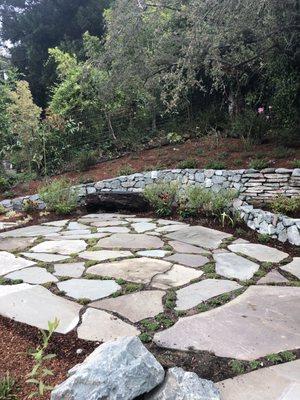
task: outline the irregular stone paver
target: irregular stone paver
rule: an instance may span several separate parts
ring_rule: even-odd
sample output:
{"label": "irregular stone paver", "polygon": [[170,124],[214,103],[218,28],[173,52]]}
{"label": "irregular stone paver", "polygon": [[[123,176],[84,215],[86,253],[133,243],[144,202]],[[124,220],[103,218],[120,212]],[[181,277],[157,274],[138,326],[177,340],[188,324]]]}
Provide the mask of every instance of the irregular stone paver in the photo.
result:
{"label": "irregular stone paver", "polygon": [[45,263],[56,262],[66,260],[70,258],[69,256],[65,256],[56,254],[38,253],[33,253],[27,252],[25,253],[21,253],[24,257],[32,259],[36,261],[47,262]]}
{"label": "irregular stone paver", "polygon": [[237,253],[241,253],[262,262],[270,262],[277,263],[288,257],[288,254],[281,251],[275,248],[274,248],[260,244],[245,243],[243,244],[233,244],[228,246],[229,250]]}
{"label": "irregular stone paver", "polygon": [[241,288],[241,286],[235,282],[227,280],[215,279],[207,279],[190,285],[176,291],[177,298],[176,305],[176,310],[187,310],[194,307],[202,302],[207,300],[213,297]]}
{"label": "irregular stone paver", "polygon": [[66,220],[52,221],[45,223],[43,223],[43,225],[50,226],[60,227],[64,227],[69,221],[68,219],[64,219]]}
{"label": "irregular stone paver", "polygon": [[57,285],[60,290],[65,292],[67,296],[77,299],[85,299],[94,300],[103,298],[108,296],[112,294],[121,289],[121,288],[115,281],[111,280],[99,280],[77,279],[71,279],[66,281],[60,282]]}
{"label": "irregular stone paver", "polygon": [[0,276],[3,275],[7,274],[14,271],[35,265],[35,262],[27,260],[21,257],[17,257],[14,255],[8,252],[4,251],[0,251]]}
{"label": "irregular stone paver", "polygon": [[117,339],[121,337],[128,336],[136,336],[140,334],[140,331],[134,327],[124,322],[120,319],[104,311],[96,309],[88,308],[86,312],[84,313],[82,318],[82,322],[77,331],[78,333],[78,337],[81,339],[104,342]]}
{"label": "irregular stone paver", "polygon": [[71,234],[67,234],[67,232],[62,232],[62,235],[48,236],[45,237],[46,240],[81,240],[96,239],[100,239],[109,236],[109,233],[87,233],[81,234],[83,233],[77,233],[80,231],[68,231],[73,233]]}
{"label": "irregular stone paver", "polygon": [[119,261],[112,263],[108,263],[98,264],[91,267],[86,272],[93,274],[101,276],[109,276],[115,278],[121,278],[128,281],[139,283],[149,283],[154,275],[160,273],[165,272],[171,267],[171,263],[161,260],[143,257],[140,258],[136,258]]}
{"label": "irregular stone paver", "polygon": [[177,221],[171,220],[162,219],[158,219],[157,222],[160,225],[171,225],[173,224],[178,225],[182,225],[182,226],[186,225],[185,223]]}
{"label": "irregular stone paver", "polygon": [[196,270],[179,265],[174,265],[170,270],[162,274],[159,274],[154,277],[151,282],[151,285],[156,288],[165,289],[176,287],[184,285],[188,283],[192,280],[200,277],[203,275],[203,271]]}
{"label": "irregular stone paver", "polygon": [[98,228],[98,232],[102,233],[129,233],[130,231],[131,230],[126,227],[120,226],[112,226],[114,227],[110,227]]}
{"label": "irregular stone paver", "polygon": [[83,235],[87,235],[91,233],[92,232],[88,229],[81,230],[77,229],[73,229],[75,230],[70,230],[62,232],[61,233],[62,236],[73,236],[73,240],[74,238],[74,236]]}
{"label": "irregular stone paver", "polygon": [[[183,227],[183,225],[179,225],[171,224],[173,225],[169,225],[158,227],[160,228],[155,229],[155,231],[159,233],[163,233],[174,232],[182,229]],[[188,226],[187,224],[184,225]]]}
{"label": "irregular stone paver", "polygon": [[135,223],[144,222],[149,222],[153,221],[153,218],[126,218],[126,221]]}
{"label": "irregular stone paver", "polygon": [[67,229],[70,230],[82,230],[87,229],[87,226],[79,222],[75,221],[71,221],[68,225]]}
{"label": "irregular stone paver", "polygon": [[116,219],[118,220],[99,221],[93,222],[91,224],[92,226],[101,228],[102,227],[107,227],[118,226],[125,225],[129,224],[125,221],[120,220]]}
{"label": "irregular stone paver", "polygon": [[184,253],[178,253],[165,258],[168,261],[175,262],[187,266],[195,268],[200,267],[204,265],[209,262],[208,258],[201,255],[188,254]]}
{"label": "irregular stone paver", "polygon": [[50,282],[57,282],[58,280],[55,276],[48,272],[46,269],[38,267],[30,267],[14,272],[12,272],[4,277],[9,279],[16,280],[22,280],[27,283],[34,284],[44,284]]}
{"label": "irregular stone paver", "polygon": [[0,233],[0,238],[15,237],[32,237],[45,236],[54,233],[58,232],[62,229],[59,227],[48,226],[40,225],[33,225],[31,226],[25,227],[5,232]]}
{"label": "irregular stone paver", "polygon": [[261,369],[246,374],[222,381],[216,384],[220,391],[222,400],[295,400],[300,399],[300,360],[296,360],[294,361]]}
{"label": "irregular stone paver", "polygon": [[262,284],[279,283],[285,283],[289,282],[288,279],[287,279],[276,270],[273,270],[268,273],[263,277],[257,281],[257,284]]}
{"label": "irregular stone paver", "polygon": [[290,273],[300,279],[300,257],[294,257],[292,262],[289,263],[280,267],[280,269]]}
{"label": "irregular stone paver", "polygon": [[241,280],[247,280],[252,278],[255,273],[259,270],[259,265],[245,258],[235,254],[227,252],[223,253],[214,254],[213,256],[216,262],[216,268],[215,266],[216,273],[222,276],[229,278],[233,278]]}
{"label": "irregular stone paver", "polygon": [[109,237],[99,240],[98,245],[105,248],[113,248],[136,249],[155,249],[160,248],[164,246],[164,242],[159,238],[155,237],[145,234],[114,234]]}
{"label": "irregular stone paver", "polygon": [[84,263],[83,262],[80,262],[76,263],[69,263],[55,264],[54,267],[54,275],[59,276],[74,278],[78,278],[81,277],[85,269]]}
{"label": "irregular stone paver", "polygon": [[145,250],[143,251],[138,251],[136,254],[140,256],[149,257],[158,258],[162,258],[171,253],[169,251],[161,250]]}
{"label": "irregular stone paver", "polygon": [[196,315],[180,319],[174,326],[155,335],[154,340],[159,346],[176,349],[187,350],[191,347],[197,350],[205,350],[213,352],[218,356],[225,357],[230,357],[243,360],[252,360],[266,355],[300,347],[300,337],[299,333],[300,315],[299,311],[300,303],[300,287],[258,286],[250,286],[245,292],[230,302],[218,308]]}
{"label": "irregular stone paver", "polygon": [[116,298],[112,298],[106,299],[91,303],[90,306],[93,307],[110,311],[115,312],[126,318],[134,323],[147,318],[153,317],[164,311],[162,299],[165,294],[165,292],[158,290],[153,290],[149,291],[143,291],[120,296]]}
{"label": "irregular stone paver", "polygon": [[178,231],[167,235],[168,238],[183,242],[189,244],[195,245],[203,247],[210,249],[218,248],[224,239],[232,237],[232,235],[212,229],[200,226],[194,226],[190,227],[185,227]]}
{"label": "irregular stone paver", "polygon": [[169,245],[171,245],[175,251],[179,253],[183,253],[200,254],[207,253],[207,250],[203,249],[203,248],[192,245],[177,241],[169,241]]}
{"label": "irregular stone paver", "polygon": [[124,258],[129,257],[133,255],[130,251],[123,251],[103,250],[96,250],[94,251],[86,251],[79,254],[79,258],[83,258],[88,260],[103,261],[111,259]]}
{"label": "irregular stone paver", "polygon": [[21,251],[27,248],[31,245],[32,245],[35,240],[35,238],[8,238],[4,239],[0,239],[0,251],[14,252],[15,251]]}
{"label": "irregular stone paver", "polygon": [[68,255],[81,252],[86,249],[87,245],[83,240],[62,240],[58,241],[54,240],[52,241],[45,241],[35,246],[31,249],[32,252],[51,253],[58,253],[64,255]]}
{"label": "irregular stone paver", "polygon": [[1,286],[0,297],[0,315],[41,329],[48,329],[48,321],[52,321],[57,317],[60,322],[56,332],[62,333],[66,334],[76,327],[79,321],[79,312],[81,308],[78,304],[55,295],[45,288],[38,285],[33,286],[25,283],[11,286]]}
{"label": "irregular stone paver", "polygon": [[156,228],[156,224],[147,222],[137,222],[132,224],[132,228],[138,233],[143,233],[147,231],[152,230]]}

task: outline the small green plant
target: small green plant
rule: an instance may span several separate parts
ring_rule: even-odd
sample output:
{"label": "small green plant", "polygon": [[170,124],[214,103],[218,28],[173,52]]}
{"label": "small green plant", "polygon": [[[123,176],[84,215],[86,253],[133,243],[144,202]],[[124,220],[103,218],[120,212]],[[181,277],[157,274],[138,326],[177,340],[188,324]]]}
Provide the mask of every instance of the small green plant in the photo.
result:
{"label": "small green plant", "polygon": [[274,154],[277,159],[289,159],[295,154],[294,150],[291,149],[283,146],[280,146],[276,148]]}
{"label": "small green plant", "polygon": [[42,337],[42,344],[37,347],[35,351],[31,353],[34,362],[34,366],[27,379],[26,382],[33,385],[35,389],[29,396],[29,398],[37,397],[42,396],[47,392],[51,391],[53,388],[46,383],[47,377],[53,375],[52,371],[45,367],[45,362],[56,357],[56,354],[46,354],[49,343],[55,331],[59,325],[59,320],[55,319],[54,321],[48,321],[48,332],[44,331],[41,331]]}
{"label": "small green plant", "polygon": [[151,342],[152,340],[151,336],[147,333],[141,333],[139,336],[140,340],[145,343]]}
{"label": "small green plant", "polygon": [[89,169],[89,168],[97,163],[97,155],[95,151],[91,150],[84,150],[79,153],[76,158],[76,166],[79,171],[85,171]]}
{"label": "small green plant", "polygon": [[225,169],[226,167],[225,163],[221,161],[212,161],[208,162],[205,166],[206,169],[213,169],[218,170]]}
{"label": "small green plant", "polygon": [[283,196],[278,196],[278,197],[274,199],[271,203],[271,208],[273,212],[291,215],[295,215],[300,213],[300,197],[294,197],[290,198]]}
{"label": "small green plant", "polygon": [[276,354],[270,354],[266,356],[267,360],[272,363],[274,364],[281,363],[283,360],[280,354],[280,353]]}
{"label": "small green plant", "polygon": [[157,215],[161,217],[171,216],[173,209],[176,204],[177,198],[178,185],[173,183],[159,183],[150,185],[145,188],[144,195],[146,199],[147,199]]}
{"label": "small green plant", "polygon": [[11,186],[8,178],[1,176],[0,177],[0,192],[4,192],[10,189]]}
{"label": "small green plant", "polygon": [[174,323],[174,321],[163,314],[160,314],[155,317],[155,320],[165,328],[167,328],[171,327]]}
{"label": "small green plant", "polygon": [[237,360],[231,360],[229,363],[229,365],[231,369],[234,374],[238,374],[239,375],[244,373],[245,369],[244,365],[241,361]]}
{"label": "small green plant", "polygon": [[280,353],[281,357],[283,360],[283,362],[288,362],[292,361],[296,359],[296,355],[293,352],[289,351],[284,351]]}
{"label": "small green plant", "polygon": [[154,322],[150,320],[145,320],[141,321],[142,326],[148,331],[151,332],[157,331],[155,330],[159,329],[159,324],[158,322]]}
{"label": "small green plant", "polygon": [[197,160],[193,158],[188,158],[188,159],[180,161],[177,166],[178,168],[183,169],[193,169],[197,168]]}
{"label": "small green plant", "polygon": [[178,144],[182,142],[183,141],[183,137],[179,133],[173,132],[171,132],[167,134],[167,139],[170,144]]}
{"label": "small green plant", "polygon": [[0,400],[17,400],[16,390],[17,391],[16,381],[7,373],[4,377],[0,378]]}
{"label": "small green plant", "polygon": [[25,199],[23,202],[23,209],[26,213],[30,213],[38,211],[39,207],[38,206],[38,202],[29,199]]}
{"label": "small green plant", "polygon": [[142,284],[130,283],[126,283],[123,285],[123,289],[125,293],[132,293],[138,291],[142,289]]}
{"label": "small green plant", "polygon": [[135,172],[131,165],[125,165],[123,166],[118,170],[117,175],[119,176],[130,175],[134,173]]}
{"label": "small green plant", "polygon": [[292,163],[292,167],[295,168],[300,168],[300,160],[294,160]]}
{"label": "small green plant", "polygon": [[76,209],[77,205],[77,194],[75,190],[71,188],[69,184],[66,180],[62,179],[53,180],[49,185],[43,186],[39,191],[40,198],[45,202],[49,211],[52,211],[58,214],[69,214]]}
{"label": "small green plant", "polygon": [[173,309],[175,307],[176,295],[175,291],[171,290],[169,292],[168,290],[165,300],[165,306],[170,309]]}
{"label": "small green plant", "polygon": [[89,304],[91,300],[87,298],[80,298],[79,300],[78,298],[78,303],[84,306],[85,305]]}
{"label": "small green plant", "polygon": [[0,206],[0,215],[2,215],[6,213],[7,211],[7,210],[1,203]]}
{"label": "small green plant", "polygon": [[252,159],[249,164],[249,167],[257,170],[261,170],[268,167],[269,166],[269,162],[267,160],[263,159],[255,158],[256,159]]}
{"label": "small green plant", "polygon": [[261,366],[261,362],[260,362],[256,360],[253,360],[249,362],[249,367],[250,365],[251,370],[255,370],[259,368]]}
{"label": "small green plant", "polygon": [[271,239],[270,235],[266,234],[258,234],[257,238],[260,243],[265,244],[269,243]]}
{"label": "small green plant", "polygon": [[200,312],[204,312],[209,310],[210,308],[209,304],[205,303],[201,303],[196,307],[199,313]]}

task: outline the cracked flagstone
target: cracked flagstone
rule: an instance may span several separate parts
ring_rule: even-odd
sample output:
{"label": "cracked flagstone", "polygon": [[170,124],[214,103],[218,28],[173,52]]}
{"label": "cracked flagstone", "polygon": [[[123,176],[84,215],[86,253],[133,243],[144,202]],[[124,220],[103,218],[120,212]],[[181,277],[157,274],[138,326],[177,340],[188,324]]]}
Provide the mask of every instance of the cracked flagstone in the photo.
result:
{"label": "cracked flagstone", "polygon": [[155,249],[160,248],[164,246],[164,242],[160,238],[151,236],[146,234],[113,234],[109,237],[105,238],[98,241],[98,246],[105,248],[114,248],[133,249]]}
{"label": "cracked flagstone", "polygon": [[171,266],[172,264],[166,261],[150,258],[144,257],[139,258],[135,258],[123,260],[121,261],[98,264],[91,267],[87,270],[87,273],[102,276],[109,276],[115,278],[121,278],[128,281],[139,283],[144,283],[146,284],[150,282],[154,275],[167,271]]}
{"label": "cracked flagstone", "polygon": [[79,321],[79,312],[81,307],[76,303],[55,295],[45,288],[38,285],[30,285],[26,283],[9,286],[2,286],[0,293],[0,315],[14,320],[23,323],[42,329],[48,329],[48,322],[57,318],[60,322],[56,332],[62,333],[66,334],[76,327]]}
{"label": "cracked flagstone", "polygon": [[21,255],[27,258],[29,258],[36,261],[47,262],[45,263],[56,262],[66,260],[70,258],[69,256],[65,256],[56,254],[40,253],[33,253],[28,252],[24,253],[21,253]]}
{"label": "cracked flagstone", "polygon": [[268,273],[263,277],[257,281],[257,284],[263,284],[280,283],[285,283],[289,282],[288,279],[287,279],[276,270],[273,270]]}
{"label": "cracked flagstone", "polygon": [[215,269],[217,274],[229,278],[233,278],[241,280],[248,280],[252,278],[255,273],[259,270],[259,265],[245,258],[233,253],[227,252],[223,253],[219,253],[213,255],[215,262],[216,260],[216,265]]}
{"label": "cracked flagstone", "polygon": [[180,253],[184,253],[199,254],[208,253],[208,251],[200,247],[199,247],[181,242],[177,241],[169,241],[169,245],[171,245],[176,252]]}
{"label": "cracked flagstone", "polygon": [[228,249],[236,253],[241,253],[247,256],[257,260],[261,262],[268,262],[277,263],[288,257],[288,254],[281,251],[275,248],[274,248],[260,244],[246,243],[240,244],[233,244],[228,246]]}
{"label": "cracked flagstone", "polygon": [[93,307],[109,311],[115,312],[126,318],[132,322],[137,322],[147,318],[153,317],[159,314],[164,312],[163,304],[162,303],[162,299],[166,292],[159,290],[153,290],[149,291],[143,291],[120,296],[116,298],[110,298],[94,302],[89,305]]}
{"label": "cracked flagstone", "polygon": [[24,227],[1,233],[0,234],[0,238],[15,237],[30,237],[35,236],[35,237],[48,235],[52,233],[56,233],[60,231],[62,229],[59,227],[40,225],[31,225],[33,226]]}
{"label": "cracked flagstone", "polygon": [[61,240],[57,241],[53,240],[54,241],[45,241],[37,245],[32,248],[31,249],[32,252],[51,253],[58,253],[64,255],[76,254],[86,249],[87,245],[83,240]]}
{"label": "cracked flagstone", "polygon": [[158,274],[153,278],[151,282],[151,286],[161,289],[167,289],[184,285],[190,282],[191,280],[199,278],[203,275],[203,271],[201,271],[179,265],[174,265],[171,269],[166,272],[162,274]]}
{"label": "cracked flagstone", "polygon": [[223,232],[208,228],[200,226],[194,226],[190,227],[184,227],[177,231],[167,235],[168,238],[183,242],[189,244],[195,245],[206,248],[210,249],[214,249],[219,247],[223,240],[233,236],[224,232]]}
{"label": "cracked flagstone", "polygon": [[5,251],[0,251],[0,276],[7,274],[11,272],[35,265],[35,262],[27,260],[21,257],[16,257],[15,255]]}
{"label": "cracked flagstone", "polygon": [[75,279],[71,279],[61,282],[57,283],[57,287],[62,291],[66,293],[67,296],[77,299],[85,299],[94,300],[103,298],[109,296],[117,291],[121,289],[121,287],[115,281],[111,280]]}
{"label": "cracked flagstone", "polygon": [[221,357],[228,357],[243,360],[253,360],[271,354],[300,347],[299,327],[300,323],[300,287],[258,286],[249,286],[245,292],[226,304],[212,310],[192,316],[179,319],[177,323],[169,329],[155,334],[154,341],[158,346],[181,350],[187,350],[191,348],[198,350],[210,351]]}
{"label": "cracked flagstone", "polygon": [[200,267],[204,265],[209,262],[208,258],[201,255],[190,254],[182,253],[177,253],[165,258],[165,260],[181,264],[187,266],[195,268]]}
{"label": "cracked flagstone", "polygon": [[43,284],[53,282],[57,282],[58,280],[55,276],[48,272],[45,268],[35,267],[27,267],[27,268],[17,271],[11,273],[5,276],[5,278],[15,280],[21,280],[26,283],[35,284]]}
{"label": "cracked flagstone", "polygon": [[217,386],[220,391],[222,400],[296,400],[300,399],[300,359],[282,364],[264,368],[216,383]]}
{"label": "cracked flagstone", "polygon": [[64,277],[77,278],[81,277],[84,271],[85,271],[85,267],[83,262],[78,262],[76,263],[69,263],[55,264],[54,267],[54,275],[61,277]]}
{"label": "cracked flagstone", "polygon": [[294,257],[292,262],[291,262],[280,267],[281,270],[288,272],[293,275],[299,279],[300,279],[300,257]]}
{"label": "cracked flagstone", "polygon": [[121,337],[128,336],[136,336],[140,334],[139,330],[133,326],[129,324],[124,322],[120,319],[104,311],[96,309],[88,308],[83,315],[81,325],[77,328],[78,336],[81,339],[95,341],[104,342],[117,339]]}
{"label": "cracked flagstone", "polygon": [[103,261],[112,259],[125,258],[133,256],[133,254],[129,251],[123,251],[103,250],[96,250],[94,251],[85,251],[79,254],[79,257],[88,260]]}
{"label": "cracked flagstone", "polygon": [[218,279],[207,279],[190,285],[176,291],[177,298],[176,305],[176,310],[187,310],[192,308],[196,306],[202,302],[225,293],[241,288],[242,286],[233,281]]}

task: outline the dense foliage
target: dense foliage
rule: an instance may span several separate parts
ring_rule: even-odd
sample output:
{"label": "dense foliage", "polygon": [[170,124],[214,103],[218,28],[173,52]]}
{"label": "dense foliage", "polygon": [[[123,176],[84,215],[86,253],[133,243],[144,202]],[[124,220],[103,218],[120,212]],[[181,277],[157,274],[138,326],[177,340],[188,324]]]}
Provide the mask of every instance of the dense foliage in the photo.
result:
{"label": "dense foliage", "polygon": [[[16,45],[11,50],[11,64],[22,73],[20,82],[0,82],[0,135],[1,153],[20,169],[48,174],[68,166],[83,169],[102,155],[109,155],[120,149],[132,149],[155,138],[164,137],[172,143],[182,141],[181,131],[197,137],[216,131],[228,136],[241,137],[248,143],[270,141],[294,146],[299,144],[299,67],[300,62],[299,39],[299,2],[295,0],[250,0],[244,3],[231,0],[163,0],[149,3],[142,0],[91,0],[87,1],[5,0],[0,8],[3,23],[2,40],[9,40]],[[44,109],[38,118],[40,110],[34,104],[25,80],[29,82],[33,97]],[[23,124],[19,125],[17,120],[22,118]]]}

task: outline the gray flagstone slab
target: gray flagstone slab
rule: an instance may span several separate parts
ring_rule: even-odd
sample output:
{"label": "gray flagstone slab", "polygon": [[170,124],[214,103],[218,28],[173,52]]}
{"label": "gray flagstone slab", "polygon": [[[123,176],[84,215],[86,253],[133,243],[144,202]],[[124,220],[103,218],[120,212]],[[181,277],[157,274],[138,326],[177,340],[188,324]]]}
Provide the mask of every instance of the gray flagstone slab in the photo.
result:
{"label": "gray flagstone slab", "polygon": [[131,257],[133,254],[129,251],[124,251],[104,250],[97,250],[93,251],[85,251],[79,254],[79,257],[85,259],[89,260],[102,261],[113,259],[124,258]]}
{"label": "gray flagstone slab", "polygon": [[32,237],[45,236],[54,233],[58,232],[62,229],[59,227],[40,225],[33,225],[31,226],[25,227],[12,230],[5,232],[0,233],[0,238],[15,237]]}
{"label": "gray flagstone slab", "polygon": [[57,240],[49,241],[45,241],[31,248],[31,251],[33,252],[40,253],[38,252],[45,253],[56,253],[64,255],[68,255],[81,252],[86,249],[87,245],[88,244],[84,241],[82,240],[78,240],[74,239],[76,240],[63,240],[55,241]]}
{"label": "gray flagstone slab", "polygon": [[82,276],[83,272],[85,271],[85,267],[83,262],[79,262],[77,263],[69,263],[55,264],[54,267],[54,275],[59,276],[74,278],[78,278]]}
{"label": "gray flagstone slab", "polygon": [[160,248],[164,246],[164,242],[160,238],[151,236],[146,234],[128,234],[113,234],[109,237],[99,240],[98,246],[105,248],[111,248],[132,249],[155,249]]}
{"label": "gray flagstone slab", "polygon": [[288,272],[300,279],[300,257],[294,257],[292,262],[291,262],[280,267],[281,270]]}
{"label": "gray flagstone slab", "polygon": [[209,262],[208,258],[201,255],[190,254],[186,253],[177,253],[165,258],[168,262],[169,261],[177,263],[187,266],[195,268],[200,267],[204,265]]}
{"label": "gray flagstone slab", "polygon": [[121,289],[121,288],[115,281],[111,280],[103,280],[75,279],[71,279],[61,282],[57,283],[59,290],[65,292],[67,296],[77,299],[85,299],[94,300],[103,298],[109,296],[117,291]]}
{"label": "gray flagstone slab", "polygon": [[218,253],[213,255],[215,262],[216,260],[216,265],[215,269],[217,274],[229,278],[233,278],[241,280],[247,280],[252,278],[255,273],[259,270],[259,265],[245,258],[233,253],[227,252]]}
{"label": "gray flagstone slab", "polygon": [[145,222],[136,222],[138,223],[134,223],[131,225],[134,230],[138,233],[143,233],[147,231],[154,230],[156,228],[156,224],[155,223]]}
{"label": "gray flagstone slab", "polygon": [[0,251],[14,252],[15,251],[21,251],[27,248],[31,245],[32,245],[36,238],[6,238],[0,240]]}
{"label": "gray flagstone slab", "polygon": [[190,282],[191,280],[199,278],[203,275],[203,271],[201,271],[179,265],[174,265],[171,269],[164,273],[155,275],[151,282],[151,286],[162,289],[167,289],[184,285]]}
{"label": "gray flagstone slab", "polygon": [[288,257],[288,254],[281,251],[275,248],[260,244],[248,243],[241,243],[239,244],[233,244],[228,246],[228,249],[236,253],[240,253],[252,258],[256,259],[262,262],[268,262],[277,263]]}
{"label": "gray flagstone slab", "polygon": [[181,242],[177,241],[169,241],[169,245],[171,245],[176,252],[180,253],[184,253],[199,254],[208,253],[208,251],[200,247],[199,247]]}
{"label": "gray flagstone slab", "polygon": [[56,254],[40,253],[33,253],[28,252],[24,253],[21,253],[21,255],[27,258],[29,258],[36,261],[46,262],[48,263],[61,261],[66,260],[70,258],[69,256],[65,256]]}
{"label": "gray flagstone slab", "polygon": [[21,257],[16,257],[15,255],[5,251],[0,251],[0,276],[5,275],[11,272],[28,267],[35,265],[35,262],[27,260]]}
{"label": "gray flagstone slab", "polygon": [[10,279],[15,280],[19,280],[19,279],[26,283],[35,284],[43,284],[51,282],[57,282],[58,280],[55,276],[48,272],[45,268],[35,267],[30,267],[14,272],[12,272],[4,277]]}
{"label": "gray flagstone slab", "polygon": [[268,273],[263,277],[257,281],[257,284],[263,284],[280,283],[285,283],[289,282],[288,279],[287,279],[276,270],[273,270]]}

